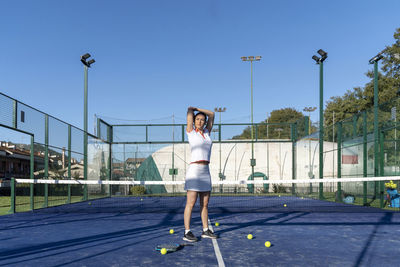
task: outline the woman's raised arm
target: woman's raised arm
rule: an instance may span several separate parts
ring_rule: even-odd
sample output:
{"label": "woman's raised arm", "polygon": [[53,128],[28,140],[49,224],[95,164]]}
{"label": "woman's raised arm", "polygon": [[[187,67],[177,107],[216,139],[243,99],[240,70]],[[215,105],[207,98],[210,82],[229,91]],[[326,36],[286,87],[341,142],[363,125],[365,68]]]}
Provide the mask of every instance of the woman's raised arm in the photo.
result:
{"label": "woman's raised arm", "polygon": [[187,114],[187,129],[186,127],[187,132],[191,132],[193,130],[194,116],[194,111],[197,110],[196,108],[192,107],[188,107]]}

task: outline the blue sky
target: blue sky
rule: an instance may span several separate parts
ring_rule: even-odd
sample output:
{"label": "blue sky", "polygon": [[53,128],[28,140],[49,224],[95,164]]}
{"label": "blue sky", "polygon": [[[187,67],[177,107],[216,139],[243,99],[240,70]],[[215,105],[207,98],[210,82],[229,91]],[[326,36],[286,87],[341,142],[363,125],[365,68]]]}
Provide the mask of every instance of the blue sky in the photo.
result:
{"label": "blue sky", "polygon": [[[355,86],[362,86],[368,81],[364,74],[373,67],[368,64],[368,60],[394,41],[393,33],[400,25],[399,17],[400,1],[395,0],[375,1],[366,0],[352,1],[313,1],[278,0],[274,1],[161,0],[129,1],[71,0],[67,1],[41,0],[35,1],[23,0],[4,1],[0,1],[0,92],[8,95],[76,126],[83,128],[83,67],[79,59],[81,55],[89,51],[97,61],[89,71],[89,128],[92,133],[94,113],[106,118],[117,118],[129,120],[119,122],[144,123],[171,123],[173,114],[176,122],[184,122],[187,106],[196,106],[205,108],[226,107],[227,111],[222,116],[222,122],[250,122],[250,63],[241,61],[240,56],[261,55],[263,60],[254,64],[254,118],[256,122],[264,120],[268,111],[292,106],[301,112],[305,106],[319,106],[318,67],[311,58],[320,47],[329,53],[325,65],[325,101],[334,96],[339,96]],[[318,109],[312,116],[312,120],[318,120]]]}

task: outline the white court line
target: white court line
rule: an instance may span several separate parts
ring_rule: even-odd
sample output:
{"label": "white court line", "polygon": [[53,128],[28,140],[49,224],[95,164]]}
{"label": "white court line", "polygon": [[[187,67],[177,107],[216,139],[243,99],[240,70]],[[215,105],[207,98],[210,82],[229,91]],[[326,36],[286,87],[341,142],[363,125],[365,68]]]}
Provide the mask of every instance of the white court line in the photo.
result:
{"label": "white court line", "polygon": [[[218,266],[221,267],[225,267],[225,264],[223,260],[222,255],[220,251],[218,243],[216,239],[212,239],[212,241],[214,249],[218,263]],[[214,232],[213,228],[211,224],[211,222],[208,218],[208,223],[209,223],[208,227]]]}

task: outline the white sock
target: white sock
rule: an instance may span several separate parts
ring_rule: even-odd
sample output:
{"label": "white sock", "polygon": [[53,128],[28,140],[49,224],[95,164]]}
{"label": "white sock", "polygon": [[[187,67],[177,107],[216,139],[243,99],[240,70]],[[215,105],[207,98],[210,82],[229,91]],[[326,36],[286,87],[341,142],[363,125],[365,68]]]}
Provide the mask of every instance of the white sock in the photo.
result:
{"label": "white sock", "polygon": [[189,231],[190,233],[190,229],[186,230],[185,228],[185,233],[186,235]]}
{"label": "white sock", "polygon": [[203,228],[203,232],[206,232],[208,229],[209,228]]}

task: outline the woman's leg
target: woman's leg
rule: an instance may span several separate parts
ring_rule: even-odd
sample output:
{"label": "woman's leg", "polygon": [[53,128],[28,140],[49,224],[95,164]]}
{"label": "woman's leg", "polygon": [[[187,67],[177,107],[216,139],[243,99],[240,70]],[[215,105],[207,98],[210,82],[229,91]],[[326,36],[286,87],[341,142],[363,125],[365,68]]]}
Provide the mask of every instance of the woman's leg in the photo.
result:
{"label": "woman's leg", "polygon": [[197,193],[199,192],[187,190],[187,200],[184,213],[184,222],[185,230],[189,230],[190,229],[190,225],[192,210],[196,202],[197,198]]}
{"label": "woman's leg", "polygon": [[208,228],[208,205],[210,196],[210,192],[201,192],[199,193],[200,199],[200,210],[203,227],[204,228]]}

